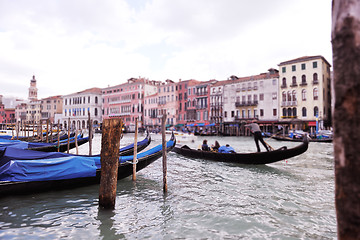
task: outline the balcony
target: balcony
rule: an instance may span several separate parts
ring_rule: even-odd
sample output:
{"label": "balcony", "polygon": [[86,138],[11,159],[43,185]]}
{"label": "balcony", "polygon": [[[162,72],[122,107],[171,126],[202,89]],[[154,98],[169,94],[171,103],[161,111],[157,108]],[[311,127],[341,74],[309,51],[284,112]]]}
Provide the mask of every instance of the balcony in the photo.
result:
{"label": "balcony", "polygon": [[301,81],[300,86],[306,86],[307,84],[307,82],[302,82]]}
{"label": "balcony", "polygon": [[235,107],[251,106],[256,106],[258,105],[258,101],[256,100],[252,101],[242,102],[235,102]]}
{"label": "balcony", "polygon": [[318,80],[314,80],[312,81],[313,85],[315,85],[319,84],[319,81]]}
{"label": "balcony", "polygon": [[286,84],[282,84],[281,87],[282,88],[287,88],[287,85]]}
{"label": "balcony", "polygon": [[199,96],[203,96],[208,94],[208,91],[204,91],[206,92],[196,92],[196,95]]}
{"label": "balcony", "polygon": [[157,115],[156,114],[153,114],[149,115],[149,118],[157,118]]}
{"label": "balcony", "polygon": [[297,82],[293,83],[289,86],[292,87],[297,87],[299,85],[296,83]]}
{"label": "balcony", "polygon": [[236,92],[240,92],[241,90],[241,88],[236,88]]}
{"label": "balcony", "polygon": [[197,104],[196,109],[206,109],[207,107],[207,105],[198,105]]}
{"label": "balcony", "polygon": [[293,101],[285,101],[281,102],[281,107],[293,106],[297,106],[298,104],[297,105],[297,100]]}
{"label": "balcony", "polygon": [[254,86],[253,89],[254,90],[258,90],[258,86]]}

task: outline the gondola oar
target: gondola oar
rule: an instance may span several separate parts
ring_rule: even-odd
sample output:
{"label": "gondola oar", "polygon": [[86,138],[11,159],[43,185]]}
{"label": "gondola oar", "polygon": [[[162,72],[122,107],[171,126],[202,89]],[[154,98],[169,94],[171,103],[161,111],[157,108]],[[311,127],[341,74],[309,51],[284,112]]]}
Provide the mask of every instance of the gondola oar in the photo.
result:
{"label": "gondola oar", "polygon": [[276,150],[271,146],[264,140],[264,142],[271,151],[272,151]]}

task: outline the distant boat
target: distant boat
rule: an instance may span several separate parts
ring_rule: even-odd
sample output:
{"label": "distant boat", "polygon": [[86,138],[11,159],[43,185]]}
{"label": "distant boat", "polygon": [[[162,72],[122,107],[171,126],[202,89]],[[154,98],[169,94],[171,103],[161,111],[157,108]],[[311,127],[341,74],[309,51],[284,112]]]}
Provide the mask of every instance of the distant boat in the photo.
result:
{"label": "distant boat", "polygon": [[[197,140],[197,136],[196,136],[192,133],[187,133],[183,132],[166,130],[165,132],[166,136],[171,136],[173,132],[174,133],[177,143],[183,143],[183,144],[187,143],[194,142]],[[157,140],[158,141],[162,139],[162,133],[160,132],[156,133],[150,133],[153,140]]]}

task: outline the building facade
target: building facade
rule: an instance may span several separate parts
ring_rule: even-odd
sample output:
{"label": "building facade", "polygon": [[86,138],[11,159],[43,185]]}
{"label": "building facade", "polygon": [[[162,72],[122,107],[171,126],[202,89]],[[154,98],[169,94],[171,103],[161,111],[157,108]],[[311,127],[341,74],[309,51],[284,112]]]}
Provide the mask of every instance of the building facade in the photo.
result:
{"label": "building facade", "polygon": [[331,126],[331,77],[330,68],[331,66],[323,56],[307,56],[283,62],[279,64],[280,78],[279,93],[281,93],[279,104],[279,109],[281,109],[279,121],[284,124],[288,124],[290,129],[292,128],[308,130],[310,129],[312,133],[318,128],[326,128]]}
{"label": "building facade", "polygon": [[51,96],[53,97],[44,98],[40,100],[41,102],[41,120],[46,121],[44,120],[48,120],[52,123],[55,124],[58,122],[55,122],[55,116],[56,114],[60,114],[62,113],[63,101],[61,96]]}
{"label": "building facade", "polygon": [[89,113],[94,126],[99,125],[102,121],[102,92],[100,88],[93,88],[63,96],[62,116],[61,123],[64,129],[68,129],[68,121],[70,118],[70,129],[86,129],[89,127],[89,123],[88,119]]}

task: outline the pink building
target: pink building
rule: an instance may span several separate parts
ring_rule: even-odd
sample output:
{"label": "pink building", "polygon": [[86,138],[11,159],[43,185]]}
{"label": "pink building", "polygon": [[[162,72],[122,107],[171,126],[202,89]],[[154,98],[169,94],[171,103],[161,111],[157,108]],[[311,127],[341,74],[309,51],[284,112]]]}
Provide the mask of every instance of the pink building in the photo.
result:
{"label": "pink building", "polygon": [[135,118],[138,117],[139,127],[143,127],[144,113],[144,98],[149,95],[155,94],[157,90],[156,81],[152,81],[142,78],[130,78],[126,83],[102,89],[103,97],[103,119],[106,119],[114,117],[118,117],[122,118],[124,123],[125,131],[132,132],[135,130]]}
{"label": "pink building", "polygon": [[158,93],[154,93],[156,94],[149,95],[145,97],[144,98],[144,126],[149,128],[149,130],[155,129],[161,125],[161,121],[159,117],[158,119]]}
{"label": "pink building", "polygon": [[176,125],[178,110],[178,101],[177,103],[178,97],[178,88],[177,83],[171,80],[166,80],[165,82],[158,86],[158,117],[161,123],[161,119],[164,114],[167,114],[166,127],[171,127],[175,125]]}
{"label": "pink building", "polygon": [[195,117],[196,113],[196,109],[192,107],[192,105],[188,101],[192,102],[193,98],[189,99],[188,95],[191,94],[191,90],[189,93],[190,88],[201,82],[196,80],[190,79],[192,80],[187,80],[178,82],[178,110],[177,123],[176,127],[182,128],[183,127],[189,122],[190,123],[194,122]]}

